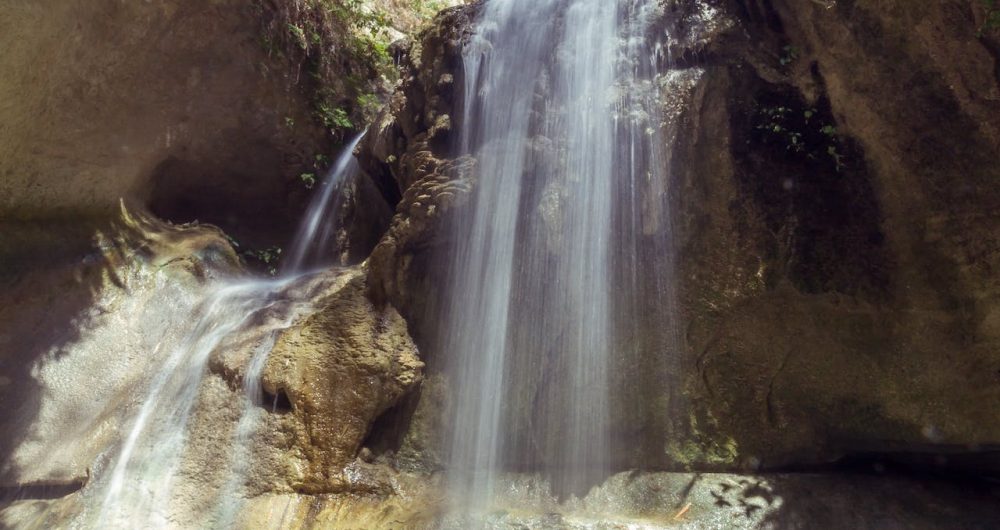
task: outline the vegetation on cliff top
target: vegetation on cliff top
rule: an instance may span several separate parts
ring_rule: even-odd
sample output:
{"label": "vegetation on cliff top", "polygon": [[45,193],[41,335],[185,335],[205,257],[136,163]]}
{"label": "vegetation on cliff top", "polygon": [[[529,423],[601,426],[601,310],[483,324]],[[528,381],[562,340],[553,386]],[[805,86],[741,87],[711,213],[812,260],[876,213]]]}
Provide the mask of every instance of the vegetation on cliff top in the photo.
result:
{"label": "vegetation on cliff top", "polygon": [[331,132],[337,140],[343,140],[347,132],[359,129],[373,117],[398,73],[389,50],[392,40],[418,28],[440,10],[458,2],[454,0],[255,0],[262,24],[261,43],[270,55],[287,59],[292,66],[292,80],[312,97],[314,118]]}
{"label": "vegetation on cliff top", "polygon": [[[392,41],[423,28],[436,13],[461,0],[253,0],[253,14],[260,22],[260,44],[272,61],[259,65],[265,74],[283,76],[293,90],[300,91],[309,101],[312,112],[311,121],[327,130],[332,143],[342,143],[356,131],[361,130],[374,118],[398,76],[398,71],[389,50]],[[242,246],[231,240],[234,246],[241,250],[240,255],[251,268],[273,275],[277,273],[282,256],[280,247],[275,244]],[[332,161],[323,152],[302,156],[294,171],[304,188],[313,189]],[[303,125],[301,116],[283,116],[283,126],[291,131]]]}
{"label": "vegetation on cliff top", "polygon": [[337,139],[342,140],[347,132],[359,128],[378,106],[379,95],[387,90],[386,84],[395,75],[388,49],[390,40],[388,15],[363,0],[256,0],[262,25],[261,43],[270,55],[285,58],[292,66],[292,81],[311,96],[315,119],[329,129]]}

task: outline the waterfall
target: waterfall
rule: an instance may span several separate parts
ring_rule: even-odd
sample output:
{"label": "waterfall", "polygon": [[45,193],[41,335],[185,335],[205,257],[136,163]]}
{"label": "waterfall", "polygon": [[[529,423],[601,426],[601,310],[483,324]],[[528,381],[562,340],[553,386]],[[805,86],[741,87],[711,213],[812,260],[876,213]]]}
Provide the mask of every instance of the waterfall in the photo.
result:
{"label": "waterfall", "polygon": [[190,419],[200,396],[209,361],[214,352],[230,346],[235,337],[253,326],[260,334],[243,377],[244,396],[241,413],[233,435],[229,456],[230,476],[222,491],[213,492],[218,504],[209,524],[228,527],[239,507],[238,491],[245,477],[250,438],[265,407],[260,380],[269,353],[279,333],[309,309],[309,294],[318,282],[308,281],[306,267],[319,262],[328,252],[335,227],[331,220],[340,206],[337,195],[342,184],[360,173],[352,152],[361,138],[360,134],[351,141],[332,167],[306,213],[280,277],[272,279],[222,279],[209,286],[203,302],[195,309],[186,337],[171,351],[161,369],[150,382],[143,401],[132,418],[123,442],[109,457],[108,462],[85,494],[96,499],[97,513],[83,513],[81,523],[86,527],[149,528],[175,527],[177,523],[172,517],[173,502],[184,496],[173,491],[183,470],[183,460]]}
{"label": "waterfall", "polygon": [[474,505],[489,504],[499,470],[528,468],[544,471],[558,490],[582,493],[608,472],[612,450],[610,373],[621,351],[617,313],[634,314],[635,310],[615,299],[615,292],[634,294],[638,289],[640,212],[638,188],[659,177],[656,124],[650,125],[655,97],[645,102],[627,95],[656,69],[656,60],[642,43],[649,13],[659,2],[634,0],[491,0],[486,3],[476,32],[464,50],[464,103],[458,151],[477,158],[477,185],[469,208],[460,211],[453,224],[458,247],[452,258],[446,324],[446,350],[457,395],[450,451],[454,491]]}
{"label": "waterfall", "polygon": [[363,134],[358,134],[347,144],[321,184],[321,188],[307,210],[291,248],[283,268],[286,275],[293,275],[327,256],[334,241],[336,224],[334,213],[341,209],[343,196],[340,192],[343,185],[360,174],[360,167],[353,155],[354,150],[363,138]]}

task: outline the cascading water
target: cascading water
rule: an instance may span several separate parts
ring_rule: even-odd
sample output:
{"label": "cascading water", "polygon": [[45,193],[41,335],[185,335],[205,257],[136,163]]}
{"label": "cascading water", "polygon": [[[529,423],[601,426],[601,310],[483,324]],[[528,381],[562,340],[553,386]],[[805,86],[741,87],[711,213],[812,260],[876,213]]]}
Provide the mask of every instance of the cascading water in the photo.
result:
{"label": "cascading water", "polygon": [[636,332],[623,323],[638,313],[628,302],[643,287],[638,275],[643,217],[639,189],[662,180],[655,89],[648,78],[655,73],[658,58],[643,44],[647,25],[660,3],[650,0],[493,0],[486,2],[477,31],[464,51],[465,98],[459,152],[477,157],[477,185],[470,205],[454,223],[458,246],[452,260],[446,335],[457,397],[451,448],[452,483],[455,494],[473,506],[483,507],[492,501],[498,472],[507,469],[536,469],[544,472],[559,492],[580,494],[605,476],[612,462],[612,370],[629,353],[619,335]]}
{"label": "cascading water", "polygon": [[302,277],[307,275],[306,268],[322,259],[335,230],[328,221],[340,205],[336,195],[345,180],[358,176],[358,168],[351,152],[361,139],[360,135],[350,142],[331,170],[307,212],[280,277],[272,280],[223,280],[210,287],[202,304],[195,311],[195,317],[186,338],[169,355],[162,369],[150,382],[146,396],[134,417],[123,442],[110,457],[107,467],[85,491],[86,496],[97,499],[98,510],[83,513],[79,522],[84,527],[145,528],[167,528],[178,524],[172,517],[174,502],[184,502],[174,490],[177,477],[183,474],[183,458],[190,419],[201,389],[208,362],[213,352],[228,346],[234,335],[254,325],[260,334],[243,378],[245,396],[241,415],[233,435],[229,479],[220,491],[214,492],[218,508],[200,523],[226,527],[231,523],[239,505],[237,492],[244,478],[248,442],[266,405],[259,383],[266,359],[280,330],[287,328],[308,309],[309,293],[318,286]]}
{"label": "cascading water", "polygon": [[336,226],[334,213],[341,209],[343,194],[339,193],[344,185],[360,175],[360,168],[352,153],[364,136],[359,134],[344,147],[343,153],[336,161],[321,185],[321,189],[313,200],[304,217],[284,265],[284,274],[289,275],[300,273],[328,255],[335,238]]}
{"label": "cascading water", "polygon": [[[457,249],[451,260],[445,328],[455,406],[449,470],[455,501],[473,509],[487,506],[495,498],[499,473],[509,470],[542,472],[557,492],[581,494],[615,468],[616,368],[633,354],[641,310],[631,306],[643,290],[657,290],[645,299],[669,300],[659,276],[639,274],[643,261],[653,254],[659,267],[669,267],[668,245],[650,244],[648,234],[670,232],[650,225],[670,222],[646,202],[663,194],[665,160],[657,146],[666,145],[657,115],[659,86],[653,81],[660,59],[645,33],[662,4],[654,0],[490,0],[484,4],[481,21],[464,54],[464,98],[457,151],[476,157],[478,178],[471,204],[452,221]],[[323,282],[310,280],[304,271],[323,263],[337,227],[332,225],[343,184],[360,173],[351,153],[361,138],[351,141],[316,194],[278,280],[216,281],[191,313],[186,334],[145,388],[122,443],[104,456],[82,494],[87,508],[77,521],[79,527],[229,527],[239,519],[254,451],[251,443],[270,407],[259,384],[267,359],[279,334],[312,308],[308,304]],[[218,466],[229,470],[224,479],[212,482],[191,476],[189,437],[204,393],[210,359],[253,328],[253,346],[241,367],[242,399],[220,440],[197,443],[223,445]]]}
{"label": "cascading water", "polygon": [[111,527],[138,525],[149,528],[170,527],[169,520],[174,481],[181,469],[181,459],[186,440],[187,427],[210,356],[231,335],[246,326],[255,315],[268,309],[273,302],[272,295],[289,283],[291,278],[277,281],[250,281],[219,285],[211,291],[198,311],[197,323],[186,338],[171,354],[167,363],[156,377],[114,461],[108,477],[99,477],[96,488],[104,491],[101,506],[94,523]]}

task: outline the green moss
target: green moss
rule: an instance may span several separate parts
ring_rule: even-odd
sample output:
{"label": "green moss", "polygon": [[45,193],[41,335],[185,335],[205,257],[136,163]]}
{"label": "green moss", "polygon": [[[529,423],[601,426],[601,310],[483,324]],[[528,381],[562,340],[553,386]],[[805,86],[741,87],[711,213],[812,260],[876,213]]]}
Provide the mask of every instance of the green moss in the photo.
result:
{"label": "green moss", "polygon": [[429,18],[449,5],[448,3],[441,0],[412,0],[411,5],[412,8],[416,14],[423,18]]}
{"label": "green moss", "polygon": [[[735,439],[717,432],[710,434],[700,427],[698,414],[693,410],[689,417],[688,432],[686,436],[676,436],[666,442],[665,452],[670,460],[688,469],[693,469],[699,467],[724,468],[731,468],[736,465],[739,458],[739,446]],[[710,430],[715,431],[716,420],[708,411],[702,423],[709,423]]]}
{"label": "green moss", "polygon": [[315,120],[340,138],[371,118],[380,104],[380,96],[388,91],[387,81],[397,78],[396,69],[389,52],[389,19],[385,12],[367,7],[362,0],[290,0],[277,3],[260,0],[255,5],[262,22],[262,46],[269,55],[287,60],[293,71],[288,77],[312,95]]}

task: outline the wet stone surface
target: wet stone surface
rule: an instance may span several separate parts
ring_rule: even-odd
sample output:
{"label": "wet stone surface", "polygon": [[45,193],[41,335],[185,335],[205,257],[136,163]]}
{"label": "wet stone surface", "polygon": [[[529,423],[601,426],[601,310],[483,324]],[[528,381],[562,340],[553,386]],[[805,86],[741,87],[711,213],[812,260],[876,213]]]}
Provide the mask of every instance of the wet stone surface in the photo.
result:
{"label": "wet stone surface", "polygon": [[[650,474],[624,473],[614,476],[583,498],[558,501],[547,493],[547,485],[536,476],[505,476],[500,501],[493,507],[478,513],[467,513],[459,506],[444,503],[442,477],[396,474],[391,478],[396,491],[386,495],[269,495],[249,499],[236,527],[267,529],[377,529],[596,529],[830,529],[835,530],[992,529],[1000,519],[1000,492],[995,485],[870,474],[817,474],[753,475],[662,473]],[[72,516],[79,494],[53,500],[19,500],[0,508],[0,526],[15,528],[61,528]]]}

